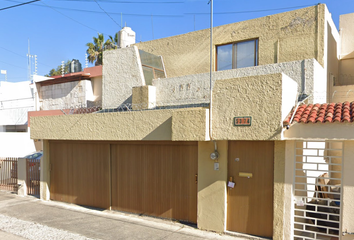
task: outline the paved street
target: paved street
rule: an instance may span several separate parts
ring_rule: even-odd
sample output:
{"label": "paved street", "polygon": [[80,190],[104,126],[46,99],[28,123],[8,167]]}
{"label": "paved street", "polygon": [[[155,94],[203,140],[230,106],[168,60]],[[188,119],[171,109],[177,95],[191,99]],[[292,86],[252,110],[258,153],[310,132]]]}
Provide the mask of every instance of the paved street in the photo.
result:
{"label": "paved street", "polygon": [[189,240],[198,239],[214,239],[237,240],[251,239],[248,237],[222,235],[210,232],[198,230],[193,226],[189,226],[176,222],[154,218],[121,213],[113,211],[105,211],[90,209],[70,204],[48,201],[42,201],[36,198],[30,196],[22,197],[4,191],[0,191],[0,239],[20,240],[21,239],[127,239],[164,239],[168,240],[175,239]]}

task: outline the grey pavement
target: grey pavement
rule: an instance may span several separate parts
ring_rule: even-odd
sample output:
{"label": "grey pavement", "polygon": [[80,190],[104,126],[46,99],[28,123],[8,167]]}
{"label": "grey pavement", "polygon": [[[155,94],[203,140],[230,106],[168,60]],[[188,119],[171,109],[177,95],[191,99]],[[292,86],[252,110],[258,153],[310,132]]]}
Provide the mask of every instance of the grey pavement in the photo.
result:
{"label": "grey pavement", "polygon": [[27,239],[19,236],[17,236],[16,235],[9,233],[5,232],[0,230],[0,239],[13,240],[22,240]]}
{"label": "grey pavement", "polygon": [[214,239],[233,240],[258,239],[260,238],[242,235],[234,236],[199,230],[194,226],[189,226],[178,222],[149,217],[141,216],[113,211],[92,209],[70,204],[52,201],[43,201],[31,196],[22,197],[8,192],[0,191],[0,239],[18,240],[21,239],[130,239],[159,239],[170,240],[174,239],[189,240]]}

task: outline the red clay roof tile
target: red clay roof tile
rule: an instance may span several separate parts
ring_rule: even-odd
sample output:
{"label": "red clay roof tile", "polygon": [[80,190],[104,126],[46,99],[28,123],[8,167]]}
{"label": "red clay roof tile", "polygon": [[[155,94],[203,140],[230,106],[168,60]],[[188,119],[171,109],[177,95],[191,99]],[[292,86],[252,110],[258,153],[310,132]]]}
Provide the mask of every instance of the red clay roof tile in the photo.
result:
{"label": "red clay roof tile", "polygon": [[290,123],[293,114],[294,108],[284,121],[284,125],[288,125],[295,122],[302,123],[320,123],[331,122],[329,123],[338,122],[354,122],[354,100],[353,102],[335,103],[311,104],[307,104],[309,105],[304,104],[300,105],[296,110],[292,122]]}

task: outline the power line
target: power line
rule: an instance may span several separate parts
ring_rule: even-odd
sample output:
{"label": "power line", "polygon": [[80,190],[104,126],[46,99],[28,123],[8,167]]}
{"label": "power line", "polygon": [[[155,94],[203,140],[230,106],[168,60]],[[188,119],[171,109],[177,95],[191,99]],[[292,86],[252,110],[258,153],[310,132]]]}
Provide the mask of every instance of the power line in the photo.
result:
{"label": "power line", "polygon": [[[298,6],[288,7],[272,9],[268,9],[252,10],[246,11],[228,12],[214,12],[214,14],[231,14],[248,13],[265,12],[270,11],[285,10],[299,8],[303,8],[318,5],[316,4],[312,4],[310,5],[306,5]],[[208,15],[211,13],[186,13],[184,14],[191,15]]]}
{"label": "power line", "polygon": [[122,28],[120,24],[119,24],[107,13],[96,0],[94,0],[96,3],[100,8],[101,10],[102,8],[102,12],[103,10],[105,14],[106,13],[106,14],[110,19],[111,17],[111,19],[115,24],[121,28]]}
{"label": "power line", "polygon": [[64,16],[77,23],[96,32],[98,33],[99,31],[93,28],[78,21],[68,16],[57,10],[53,7],[43,2],[41,2],[41,3],[55,11]]}
{"label": "power line", "polygon": [[0,62],[14,67],[23,69],[27,70],[27,68],[22,67],[15,65],[2,61],[0,61]]}
{"label": "power line", "polygon": [[[131,4],[137,4],[135,3],[142,4],[176,4],[185,3],[182,1],[123,1],[117,0],[119,1],[109,0],[100,0],[100,2],[118,3]],[[93,2],[97,0],[55,0],[58,1],[69,1],[74,2],[72,1],[83,2]]]}
{"label": "power line", "polygon": [[0,11],[9,9],[25,5],[30,4],[41,0],[34,0],[32,1],[28,1],[30,2],[21,3],[16,5],[8,6],[10,7],[1,8]]}
{"label": "power line", "polygon": [[[0,48],[14,54],[15,55],[19,56],[23,58],[26,58],[27,60],[27,57],[23,55],[10,50],[0,46]],[[44,66],[51,67],[43,63],[39,62],[37,63],[40,64]]]}

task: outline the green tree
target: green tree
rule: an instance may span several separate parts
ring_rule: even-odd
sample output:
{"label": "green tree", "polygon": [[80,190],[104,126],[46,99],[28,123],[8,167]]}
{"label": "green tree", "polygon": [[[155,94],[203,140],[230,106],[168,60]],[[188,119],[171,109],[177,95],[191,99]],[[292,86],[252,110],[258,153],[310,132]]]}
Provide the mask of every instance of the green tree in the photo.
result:
{"label": "green tree", "polygon": [[103,34],[98,34],[98,37],[93,37],[93,42],[87,43],[86,46],[88,47],[87,51],[89,63],[95,63],[95,66],[102,65],[102,54],[104,50],[112,48],[113,44],[109,38],[106,42],[104,39],[104,38]]}
{"label": "green tree", "polygon": [[[44,75],[47,77],[54,76],[62,75],[62,65],[59,65],[56,69],[54,68],[49,71],[49,74]],[[64,74],[70,73],[69,72],[69,66],[71,62],[69,59],[64,66]]]}
{"label": "green tree", "polygon": [[118,31],[114,36],[113,38],[111,35],[109,36],[111,44],[110,48],[113,49],[117,49],[118,47],[118,40],[119,42]]}

